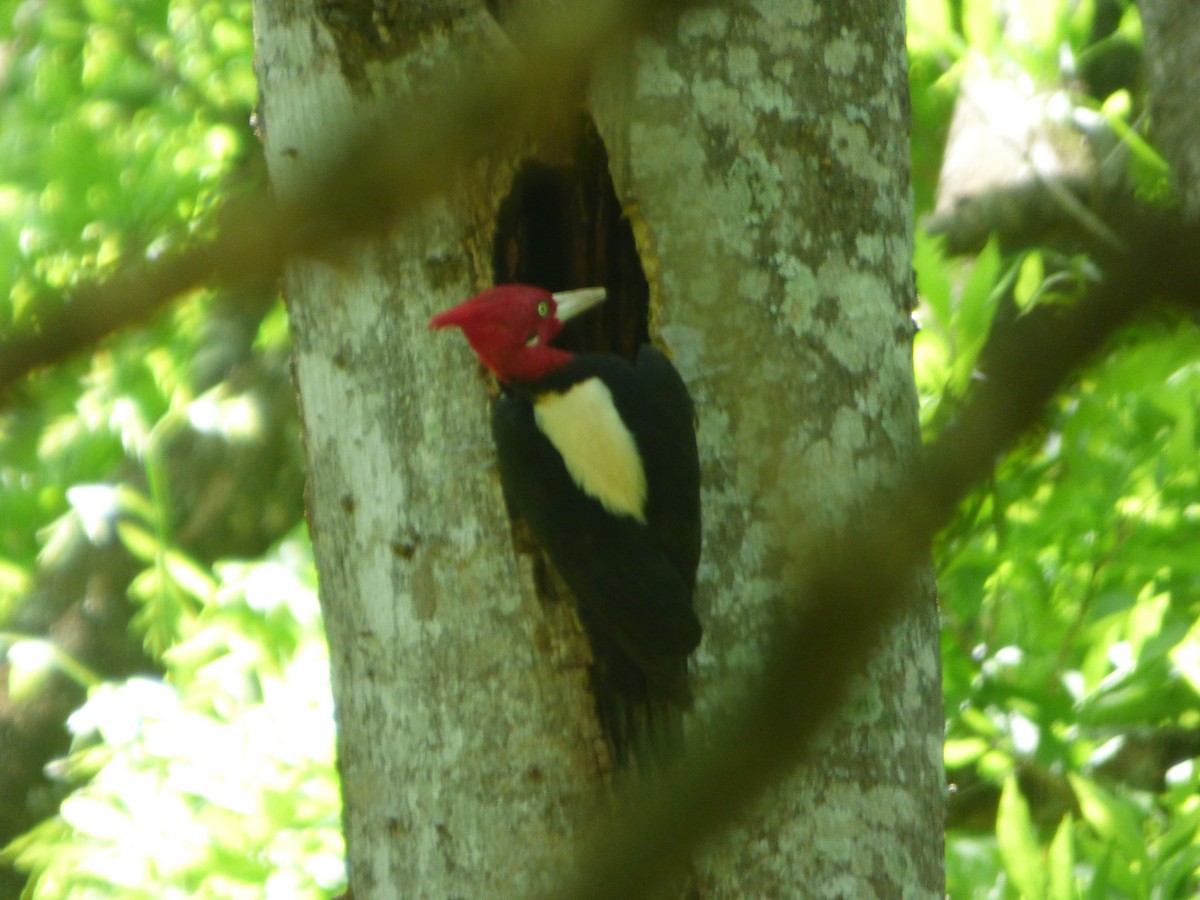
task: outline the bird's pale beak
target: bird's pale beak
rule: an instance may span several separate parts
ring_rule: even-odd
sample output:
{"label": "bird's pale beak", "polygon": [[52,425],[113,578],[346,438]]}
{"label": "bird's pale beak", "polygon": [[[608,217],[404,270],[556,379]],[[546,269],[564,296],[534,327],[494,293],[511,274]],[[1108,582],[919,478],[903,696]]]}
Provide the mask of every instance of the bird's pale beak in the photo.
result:
{"label": "bird's pale beak", "polygon": [[606,298],[605,287],[591,287],[559,292],[552,294],[557,306],[556,315],[560,322],[565,322],[585,311],[603,302]]}

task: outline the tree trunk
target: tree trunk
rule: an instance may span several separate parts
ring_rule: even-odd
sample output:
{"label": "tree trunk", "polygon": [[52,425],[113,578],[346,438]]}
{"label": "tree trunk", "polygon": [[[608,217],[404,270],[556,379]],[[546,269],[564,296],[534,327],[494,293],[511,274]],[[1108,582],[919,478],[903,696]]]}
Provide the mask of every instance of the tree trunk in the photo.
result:
{"label": "tree trunk", "polygon": [[[637,41],[629,53],[605,66],[596,88],[597,120],[609,146],[618,191],[638,238],[660,332],[693,390],[699,412],[706,524],[700,601],[707,634],[698,654],[703,708],[719,708],[739,681],[761,664],[764,630],[782,605],[805,602],[788,591],[807,562],[823,554],[813,538],[853,517],[872,515],[861,501],[895,474],[918,446],[915,392],[911,371],[912,302],[907,92],[903,4],[882,0],[827,5],[761,0],[710,7],[688,14],[670,34]],[[931,576],[911,588],[918,596],[863,680],[816,764],[799,771],[707,857],[701,879],[704,894],[714,896],[942,896],[942,731],[938,626]]]}
{"label": "tree trunk", "polygon": [[1188,0],[1143,0],[1138,6],[1144,22],[1149,99],[1153,114],[1153,137],[1172,167],[1171,176],[1189,216],[1200,215],[1200,122],[1196,109],[1196,99],[1200,91],[1200,5]]}
{"label": "tree trunk", "polygon": [[[910,456],[918,442],[910,354],[911,281],[902,7],[882,0],[834,4],[731,0],[693,13],[599,62],[593,108],[649,286],[653,337],[671,350],[697,401],[704,463],[705,545],[698,602],[707,635],[696,657],[701,713],[718,708],[756,666],[772,615],[801,599],[788,593],[805,561],[822,553],[811,536],[869,511],[861,503]],[[425,335],[427,317],[491,281],[488,242],[504,190],[480,177],[389,234],[333,261],[295,261],[286,278],[310,474],[309,513],[331,650],[352,891],[357,900],[396,896],[531,896],[566,867],[607,768],[586,690],[587,651],[566,607],[540,599],[531,556],[514,540],[492,465],[485,382],[464,344]],[[910,613],[893,631],[816,764],[798,772],[699,865],[699,887],[706,896],[929,896],[941,894],[941,727],[936,615],[927,576]],[[494,22],[456,2],[388,5],[359,20],[349,4],[255,2],[265,144],[273,185],[283,198],[296,191],[351,124],[369,115],[374,99],[423,91],[422,72],[446,78],[456,53],[505,48]],[[493,160],[492,173],[512,172],[512,160]]]}
{"label": "tree trunk", "polygon": [[[485,186],[477,183],[427,207],[419,217],[333,261],[297,260],[288,265],[285,281],[309,472],[309,521],[320,577],[320,594],[330,646],[351,886],[354,898],[531,896],[568,865],[577,820],[596,788],[597,741],[586,692],[584,645],[566,607],[544,608],[533,588],[528,556],[517,555],[493,464],[486,383],[464,344],[430,336],[425,327],[431,313],[459,301],[485,282],[486,232],[476,217],[490,206]],[[461,47],[501,45],[499,31],[486,15],[436,18],[426,3],[390,26],[409,43],[392,63],[363,58],[371,44],[331,30],[317,15],[328,4],[261,2],[255,4],[264,142],[273,185],[283,200],[300,188],[340,138],[371,114],[370,98],[430,89],[420,73],[446,70]]]}

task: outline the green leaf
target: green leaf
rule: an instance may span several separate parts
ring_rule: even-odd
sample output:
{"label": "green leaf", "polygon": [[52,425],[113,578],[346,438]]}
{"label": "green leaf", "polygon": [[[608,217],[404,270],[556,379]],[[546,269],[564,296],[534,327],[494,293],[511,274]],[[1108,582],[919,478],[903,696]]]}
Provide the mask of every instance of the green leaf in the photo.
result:
{"label": "green leaf", "polygon": [[907,4],[908,40],[910,53],[916,55],[923,53],[951,53],[956,47],[961,53],[961,40],[953,30],[947,0],[910,0]]}
{"label": "green leaf", "polygon": [[180,552],[172,550],[165,555],[165,563],[169,576],[183,592],[201,603],[207,602],[216,591],[216,582],[209,573],[188,557]]}
{"label": "green leaf", "polygon": [[965,390],[973,373],[978,355],[984,344],[990,331],[1002,289],[1000,281],[1001,259],[997,240],[993,236],[976,258],[966,279],[956,310],[954,335],[958,356],[954,365],[951,387],[957,395]]}
{"label": "green leaf", "polygon": [[1140,46],[1143,39],[1143,32],[1140,12],[1137,3],[1125,2],[1123,12],[1116,32],[1132,43]]}
{"label": "green leaf", "polygon": [[999,37],[1000,33],[996,4],[989,2],[972,2],[963,4],[963,22],[964,32],[971,49],[985,55],[989,54]]}
{"label": "green leaf", "polygon": [[1068,773],[1068,778],[1078,800],[1083,818],[1100,836],[1120,850],[1128,864],[1137,863],[1144,867],[1146,860],[1145,835],[1143,831],[1144,813],[1130,801],[1102,787],[1095,782],[1075,773]]}
{"label": "green leaf", "polygon": [[1065,28],[1070,35],[1073,43],[1077,46],[1083,46],[1084,42],[1089,40],[1092,34],[1095,17],[1095,0],[1077,0],[1067,6]]}
{"label": "green leaf", "polygon": [[1169,657],[1184,678],[1196,693],[1200,694],[1200,622],[1197,622],[1189,631],[1183,640],[1169,651]]}
{"label": "green leaf", "polygon": [[1014,288],[1014,298],[1017,308],[1023,312],[1028,310],[1038,298],[1040,289],[1044,280],[1044,266],[1041,251],[1034,250],[1025,254],[1021,263]]}
{"label": "green leaf", "polygon": [[948,269],[948,263],[944,253],[944,240],[939,236],[933,236],[923,229],[917,229],[914,234],[914,268],[916,272],[918,289],[921,298],[928,306],[936,323],[947,329],[951,326],[952,318],[951,293],[951,281]]}
{"label": "green leaf", "polygon": [[1126,120],[1132,106],[1128,91],[1116,91],[1106,99],[1101,109],[1109,126],[1129,151],[1129,174],[1134,183],[1138,197],[1149,202],[1164,202],[1169,200],[1172,194],[1169,164]]}
{"label": "green leaf", "polygon": [[1072,813],[1068,812],[1063,818],[1050,845],[1047,862],[1049,880],[1047,900],[1077,900],[1078,892],[1075,887],[1074,868],[1075,864],[1074,847],[1074,825]]}
{"label": "green leaf", "polygon": [[1034,829],[1028,805],[1019,788],[1015,776],[1010,774],[1003,785],[996,819],[996,832],[1001,854],[1006,870],[1023,897],[1033,900],[1039,900],[1045,896],[1047,875],[1036,833]]}
{"label": "green leaf", "polygon": [[1200,845],[1192,844],[1182,848],[1179,852],[1165,859],[1154,871],[1154,881],[1157,892],[1156,896],[1167,897],[1193,897],[1197,895],[1197,873],[1200,869]]}
{"label": "green leaf", "polygon": [[1051,0],[1018,0],[1010,9],[1009,15],[1019,20],[1023,38],[1030,44],[1036,47],[1054,51],[1063,40],[1061,14],[1062,4]]}
{"label": "green leaf", "polygon": [[1132,668],[1116,672],[1109,676],[1079,704],[1076,711],[1078,720],[1087,726],[1124,726],[1144,722],[1157,722],[1175,715],[1181,707],[1181,700],[1190,699],[1190,693],[1184,681],[1172,674],[1166,657],[1158,656],[1145,659]]}
{"label": "green leaf", "polygon": [[143,562],[155,562],[162,548],[159,539],[155,534],[140,526],[127,521],[119,521],[116,527],[118,536],[122,543],[133,556]]}
{"label": "green leaf", "polygon": [[1179,855],[1200,851],[1200,843],[1196,842],[1200,834],[1200,808],[1195,801],[1196,786],[1194,776],[1187,791],[1172,811],[1173,815],[1166,832],[1160,839],[1156,848],[1156,855],[1161,860],[1166,860]]}
{"label": "green leaf", "polygon": [[958,304],[957,317],[957,338],[962,346],[973,346],[982,343],[990,329],[995,310],[996,289],[1001,267],[1001,257],[997,239],[993,236],[977,256],[966,279]]}
{"label": "green leaf", "polygon": [[155,657],[160,657],[183,636],[187,613],[183,603],[181,593],[174,583],[164,578],[162,568],[151,567],[138,574],[132,581],[129,588],[130,597],[140,602],[143,607],[134,615],[133,627],[143,632],[145,648]]}
{"label": "green leaf", "polygon": [[947,768],[961,768],[974,762],[989,750],[990,746],[987,742],[979,738],[963,738],[961,739],[947,739],[944,744],[944,760]]}
{"label": "green leaf", "polygon": [[0,557],[0,621],[4,621],[14,600],[28,591],[33,579],[29,568]]}

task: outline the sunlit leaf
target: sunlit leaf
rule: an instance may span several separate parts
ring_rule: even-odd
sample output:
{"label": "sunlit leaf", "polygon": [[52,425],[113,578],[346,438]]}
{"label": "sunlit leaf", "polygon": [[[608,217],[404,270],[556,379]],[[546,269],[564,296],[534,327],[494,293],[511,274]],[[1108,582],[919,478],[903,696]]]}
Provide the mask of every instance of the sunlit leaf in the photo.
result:
{"label": "sunlit leaf", "polygon": [[1015,777],[1010,775],[1002,788],[996,822],[996,832],[1001,854],[1007,871],[1022,896],[1031,900],[1036,900],[1045,896],[1047,879],[1038,839],[1032,823],[1028,805],[1021,793]]}
{"label": "sunlit leaf", "polygon": [[975,761],[989,749],[989,744],[978,738],[967,738],[965,739],[946,739],[944,746],[944,757],[947,768],[956,768],[968,765]]}
{"label": "sunlit leaf", "polygon": [[169,551],[164,558],[165,565],[170,576],[183,591],[194,599],[203,602],[209,599],[216,590],[216,583],[209,573],[186,556],[178,551]]}
{"label": "sunlit leaf", "polygon": [[1072,814],[1068,812],[1063,818],[1050,845],[1047,860],[1047,871],[1048,877],[1047,900],[1076,900],[1079,896],[1075,882],[1074,823]]}
{"label": "sunlit leaf", "polygon": [[127,521],[120,521],[116,527],[117,533],[121,541],[131,554],[144,562],[152,562],[156,560],[164,548],[160,544],[158,537],[146,529]]}
{"label": "sunlit leaf", "polygon": [[1170,658],[1181,674],[1196,693],[1200,695],[1200,621],[1188,633],[1184,639],[1171,649]]}
{"label": "sunlit leaf", "polygon": [[12,642],[7,649],[7,694],[17,703],[25,702],[39,693],[49,677],[56,669],[54,647],[48,640],[25,639]]}
{"label": "sunlit leaf", "polygon": [[945,328],[950,327],[952,315],[951,298],[951,282],[947,261],[944,254],[942,239],[931,235],[923,229],[919,229],[914,235],[914,267],[921,299],[928,305],[933,314],[935,321]]}
{"label": "sunlit leaf", "polygon": [[963,3],[963,24],[966,38],[972,49],[982,54],[987,54],[994,46],[1000,35],[1000,30],[996,5],[988,2]]}
{"label": "sunlit leaf", "polygon": [[1013,295],[1017,308],[1022,311],[1027,310],[1035,301],[1044,279],[1044,268],[1042,254],[1036,250],[1026,254],[1022,260],[1014,287]]}
{"label": "sunlit leaf", "polygon": [[1130,801],[1117,795],[1090,779],[1071,773],[1068,777],[1079,803],[1084,820],[1103,838],[1114,843],[1130,862],[1144,862],[1146,858],[1145,836],[1143,830],[1145,814]]}

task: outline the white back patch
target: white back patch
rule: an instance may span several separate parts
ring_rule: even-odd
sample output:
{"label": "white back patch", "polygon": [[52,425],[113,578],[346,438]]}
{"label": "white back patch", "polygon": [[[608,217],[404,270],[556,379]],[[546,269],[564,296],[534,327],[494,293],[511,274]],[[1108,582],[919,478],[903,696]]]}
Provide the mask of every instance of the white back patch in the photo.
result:
{"label": "white back patch", "polygon": [[645,473],[635,440],[616,410],[611,393],[601,380],[593,377],[574,385],[562,393],[546,393],[536,398],[534,408],[536,424],[562,456],[568,472],[581,490],[601,503],[611,513],[627,515],[644,524],[647,490]]}

